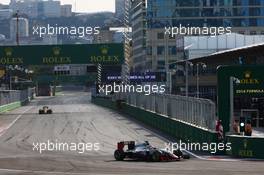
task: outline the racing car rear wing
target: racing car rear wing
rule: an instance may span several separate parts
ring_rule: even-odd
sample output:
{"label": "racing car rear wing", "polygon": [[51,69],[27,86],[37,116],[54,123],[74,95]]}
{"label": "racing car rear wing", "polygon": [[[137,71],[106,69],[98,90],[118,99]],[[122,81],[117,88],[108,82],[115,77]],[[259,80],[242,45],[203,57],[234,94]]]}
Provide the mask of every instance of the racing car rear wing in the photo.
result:
{"label": "racing car rear wing", "polygon": [[128,149],[131,150],[135,148],[135,141],[121,141],[123,142],[118,142],[117,145],[117,149],[119,150],[123,150],[125,146],[128,146]]}

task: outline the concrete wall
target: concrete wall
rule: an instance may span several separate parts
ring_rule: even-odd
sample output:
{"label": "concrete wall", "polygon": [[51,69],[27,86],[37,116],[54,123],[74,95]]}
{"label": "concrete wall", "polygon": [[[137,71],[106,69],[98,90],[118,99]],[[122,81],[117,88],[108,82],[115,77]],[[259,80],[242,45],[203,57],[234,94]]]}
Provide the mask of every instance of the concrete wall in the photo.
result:
{"label": "concrete wall", "polygon": [[[26,93],[28,94],[27,96],[23,98],[17,99],[17,101],[14,101],[7,104],[1,105],[0,106],[0,113],[6,112],[12,110],[13,110],[27,104],[29,102],[35,97],[35,92],[34,94],[32,89],[32,92],[33,93]],[[29,91],[27,92],[31,92],[31,90]]]}

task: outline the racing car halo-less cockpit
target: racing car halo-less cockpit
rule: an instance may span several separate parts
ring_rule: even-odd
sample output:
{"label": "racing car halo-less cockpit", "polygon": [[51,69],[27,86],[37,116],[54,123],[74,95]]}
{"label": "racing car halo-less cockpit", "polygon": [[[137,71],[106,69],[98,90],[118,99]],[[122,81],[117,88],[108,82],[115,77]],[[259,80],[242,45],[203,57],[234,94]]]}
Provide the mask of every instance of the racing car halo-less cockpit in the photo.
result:
{"label": "racing car halo-less cockpit", "polygon": [[[117,142],[117,150],[115,150],[114,155],[114,156],[117,161],[121,161],[125,159],[126,158],[137,160],[146,161],[156,162],[169,161],[178,161],[182,159],[189,159],[189,155],[183,154],[183,152],[179,150],[175,151],[172,153],[168,151],[162,149],[158,149],[150,145],[147,141],[142,143],[136,144],[135,141],[125,141],[121,142]],[[125,150],[126,145],[127,149]]]}

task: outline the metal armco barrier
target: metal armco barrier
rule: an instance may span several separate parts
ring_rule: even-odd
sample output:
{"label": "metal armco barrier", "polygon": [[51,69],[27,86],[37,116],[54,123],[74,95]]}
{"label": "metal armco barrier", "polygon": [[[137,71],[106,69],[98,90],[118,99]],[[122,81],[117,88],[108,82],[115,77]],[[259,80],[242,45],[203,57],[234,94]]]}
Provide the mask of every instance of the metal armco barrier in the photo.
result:
{"label": "metal armco barrier", "polygon": [[29,100],[33,98],[35,93],[35,88],[28,88],[30,89],[22,90],[13,90],[9,91],[9,90],[0,91],[0,106],[10,104],[16,102],[23,102]]}
{"label": "metal armco barrier", "polygon": [[158,94],[145,95],[140,93],[120,93],[118,94],[114,94],[113,99],[120,99],[125,100],[127,104],[149,111],[151,111],[159,114],[168,116],[187,123],[192,124],[196,126],[211,130],[215,130],[216,113],[215,112],[215,104],[211,101],[207,99],[203,99],[191,97],[180,96],[176,95]]}

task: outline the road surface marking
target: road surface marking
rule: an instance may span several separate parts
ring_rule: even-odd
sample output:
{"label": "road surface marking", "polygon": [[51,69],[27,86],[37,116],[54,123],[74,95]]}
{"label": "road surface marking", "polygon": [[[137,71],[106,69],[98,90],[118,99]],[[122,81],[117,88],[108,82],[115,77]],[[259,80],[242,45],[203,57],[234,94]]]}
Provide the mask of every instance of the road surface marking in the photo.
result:
{"label": "road surface marking", "polygon": [[71,175],[87,175],[87,173],[81,173],[67,172],[51,171],[41,171],[27,170],[11,169],[1,169],[0,167],[0,173],[1,171],[12,172],[27,173],[34,172],[32,173],[45,174],[56,174]]}
{"label": "road surface marking", "polygon": [[20,119],[22,115],[23,115],[27,112],[33,108],[33,106],[27,109],[17,116],[15,120],[11,121],[13,122],[11,123],[6,127],[0,131],[0,137],[4,135],[8,129],[12,127],[16,122],[16,121]]}

